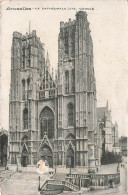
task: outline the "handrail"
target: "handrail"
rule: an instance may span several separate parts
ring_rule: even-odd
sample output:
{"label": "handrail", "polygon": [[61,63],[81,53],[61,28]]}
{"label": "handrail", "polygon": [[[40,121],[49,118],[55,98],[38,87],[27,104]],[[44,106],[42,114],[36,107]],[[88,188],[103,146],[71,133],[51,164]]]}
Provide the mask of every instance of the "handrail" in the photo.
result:
{"label": "handrail", "polygon": [[11,178],[16,172],[17,174],[17,170],[15,171],[11,174],[10,175]]}
{"label": "handrail", "polygon": [[109,177],[113,178],[117,177],[121,174],[120,173],[117,173],[113,174],[90,174],[91,179],[92,178],[105,177],[111,178]]}
{"label": "handrail", "polygon": [[46,180],[42,186],[41,189],[42,190],[45,188],[47,183],[48,183],[47,180]]}
{"label": "handrail", "polygon": [[65,184],[69,184],[66,186],[69,187],[73,189],[74,191],[74,188],[77,192],[79,189],[79,187],[73,184],[66,181],[65,180]]}
{"label": "handrail", "polygon": [[66,181],[50,180],[46,180],[43,185],[42,184],[41,190],[44,190],[47,184],[54,184],[52,185],[56,184],[59,185],[63,185],[70,188],[71,189],[75,191],[78,191],[79,189],[79,187],[73,184]]}
{"label": "handrail", "polygon": [[16,170],[11,174],[10,175],[11,178],[13,175],[17,173],[21,173],[22,175],[23,171],[24,170]]}

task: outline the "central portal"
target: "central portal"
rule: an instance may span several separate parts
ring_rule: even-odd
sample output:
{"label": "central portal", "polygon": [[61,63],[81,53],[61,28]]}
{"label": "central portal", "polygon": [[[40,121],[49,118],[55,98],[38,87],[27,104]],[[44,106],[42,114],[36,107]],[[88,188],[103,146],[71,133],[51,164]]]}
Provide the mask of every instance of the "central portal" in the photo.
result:
{"label": "central portal", "polygon": [[28,163],[29,165],[28,161],[29,157],[28,159],[28,152],[25,146],[23,148],[21,159],[21,164],[23,167],[27,167]]}
{"label": "central portal", "polygon": [[74,168],[74,152],[72,148],[70,148],[67,150],[67,154],[66,167],[69,168]]}
{"label": "central portal", "polygon": [[45,160],[48,162],[49,167],[53,167],[53,156],[51,148],[48,146],[44,146],[44,147],[40,149],[39,156],[40,159]]}

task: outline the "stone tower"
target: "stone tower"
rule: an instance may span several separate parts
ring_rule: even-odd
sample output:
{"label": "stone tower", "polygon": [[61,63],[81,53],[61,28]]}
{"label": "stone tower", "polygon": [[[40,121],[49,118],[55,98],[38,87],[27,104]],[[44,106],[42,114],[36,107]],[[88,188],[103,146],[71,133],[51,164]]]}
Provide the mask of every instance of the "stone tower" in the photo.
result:
{"label": "stone tower", "polygon": [[[96,160],[98,153],[95,155],[96,152],[94,148],[94,136],[97,132],[96,105],[96,90],[94,73],[93,60],[93,46],[92,39],[90,34],[89,23],[87,20],[87,13],[79,11],[76,15],[76,20],[74,21],[68,20],[70,21],[66,23],[62,22],[60,24],[60,30],[58,42],[58,73],[59,71],[58,80],[58,135],[58,139],[62,141],[62,145],[64,145],[64,142],[68,142],[63,150],[62,149],[60,155],[64,156],[64,150],[66,150],[66,156],[70,156],[66,160],[67,165],[71,165],[76,167],[83,168],[87,170],[91,170],[96,168]],[[66,141],[70,139],[70,142]]]}
{"label": "stone tower", "polygon": [[48,91],[45,95],[45,87],[46,89],[49,81],[45,82],[45,76],[48,68],[45,64],[45,54],[44,45],[40,41],[36,34],[36,31],[32,31],[32,33],[24,36],[20,33],[16,32],[13,33],[12,47],[11,70],[11,75],[10,98],[10,102],[9,106],[10,110],[9,115],[10,137],[10,163],[13,164],[17,163],[17,161],[22,164],[23,164],[22,160],[28,162],[23,162],[30,165],[34,163],[35,160],[37,164],[37,153],[34,152],[39,146],[38,140],[40,139],[40,132],[38,132],[39,124],[39,115],[38,110],[40,105],[37,101],[43,97],[48,96]]}

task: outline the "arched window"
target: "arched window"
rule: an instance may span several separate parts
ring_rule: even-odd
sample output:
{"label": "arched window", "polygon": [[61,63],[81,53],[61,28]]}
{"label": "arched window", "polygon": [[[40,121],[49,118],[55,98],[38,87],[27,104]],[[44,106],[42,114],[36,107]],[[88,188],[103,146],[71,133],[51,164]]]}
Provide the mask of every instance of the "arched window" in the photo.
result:
{"label": "arched window", "polygon": [[71,72],[71,92],[74,93],[75,89],[75,73],[74,68]]}
{"label": "arched window", "polygon": [[22,67],[24,70],[25,66],[25,47],[23,47],[22,52]]}
{"label": "arched window", "polygon": [[43,89],[45,89],[45,77],[43,80]]}
{"label": "arched window", "polygon": [[23,112],[23,127],[24,129],[28,129],[28,109],[26,107]]}
{"label": "arched window", "polygon": [[76,138],[74,134],[73,133],[69,133],[66,137],[65,139],[71,140],[75,140]]}
{"label": "arched window", "polygon": [[25,100],[25,80],[23,78],[22,83],[22,100]]}
{"label": "arched window", "polygon": [[31,67],[31,47],[29,43],[28,48],[28,67]]}
{"label": "arched window", "polygon": [[68,126],[73,126],[74,124],[74,110],[73,105],[74,104],[70,103],[68,105]]}
{"label": "arched window", "polygon": [[21,140],[21,144],[23,147],[24,144],[28,145],[28,136],[26,135],[24,135]]}
{"label": "arched window", "polygon": [[65,43],[64,41],[65,49],[65,54],[68,54],[68,35],[69,31],[68,33],[68,28],[65,28],[65,36],[64,34],[65,38]]}
{"label": "arched window", "polygon": [[65,93],[68,94],[69,92],[69,72],[67,70],[65,73]]}
{"label": "arched window", "polygon": [[40,117],[40,130],[41,134],[40,134],[41,136],[41,140],[46,132],[48,136],[48,138],[53,138],[54,136],[54,115],[52,111],[49,107],[45,107],[42,111]]}
{"label": "arched window", "polygon": [[28,78],[27,81],[27,98],[29,98],[29,94],[30,86],[30,78]]}

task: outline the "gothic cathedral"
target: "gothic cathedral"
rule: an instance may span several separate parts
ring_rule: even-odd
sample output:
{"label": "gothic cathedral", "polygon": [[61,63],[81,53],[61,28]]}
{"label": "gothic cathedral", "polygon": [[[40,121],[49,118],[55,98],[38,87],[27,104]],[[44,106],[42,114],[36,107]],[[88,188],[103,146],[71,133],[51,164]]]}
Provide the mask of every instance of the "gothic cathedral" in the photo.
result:
{"label": "gothic cathedral", "polygon": [[97,126],[96,109],[96,87],[93,62],[93,45],[86,13],[81,11],[76,13],[76,20],[69,19],[69,21],[65,23],[60,21],[60,30],[58,38],[58,69],[54,77],[50,70],[50,63],[48,53],[46,59],[44,45],[37,36],[35,30],[28,34],[24,35],[18,32],[14,32],[13,36],[11,52],[11,79],[10,90],[9,111],[10,155],[9,164],[15,164],[19,163],[22,166],[29,166],[36,165],[40,159],[47,160],[50,167],[73,168],[83,172],[95,172],[100,164],[100,145]]}

